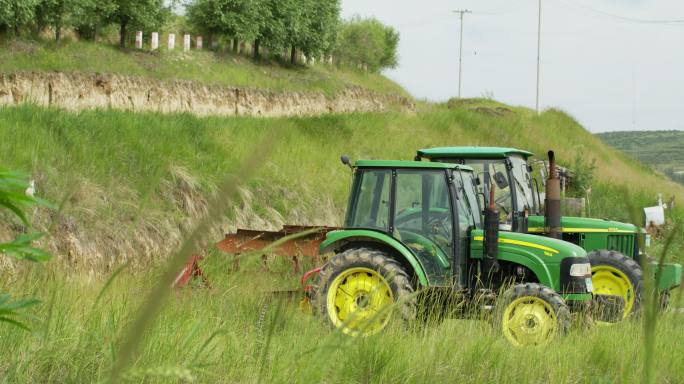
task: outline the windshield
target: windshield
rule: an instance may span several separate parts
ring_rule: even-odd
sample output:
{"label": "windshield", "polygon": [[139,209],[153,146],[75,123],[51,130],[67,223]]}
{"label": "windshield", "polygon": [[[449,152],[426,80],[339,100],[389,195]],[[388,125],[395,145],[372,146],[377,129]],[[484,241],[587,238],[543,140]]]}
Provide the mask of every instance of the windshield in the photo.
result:
{"label": "windshield", "polygon": [[532,181],[528,169],[526,161],[521,156],[516,155],[510,157],[516,193],[517,206],[519,210],[527,209],[528,213],[534,211],[535,205],[532,190]]}
{"label": "windshield", "polygon": [[474,226],[477,228],[481,228],[481,220],[479,203],[477,198],[475,176],[470,172],[454,171],[454,179],[456,184],[459,202],[458,201],[459,217],[459,225],[464,226]]}
{"label": "windshield", "polygon": [[495,160],[471,159],[466,159],[465,164],[473,168],[476,176],[480,176],[483,183],[481,190],[487,200],[489,193],[489,185],[495,185],[494,196],[494,200],[500,215],[499,220],[502,225],[502,229],[509,231],[512,225],[513,202],[511,198],[511,191],[505,159]]}

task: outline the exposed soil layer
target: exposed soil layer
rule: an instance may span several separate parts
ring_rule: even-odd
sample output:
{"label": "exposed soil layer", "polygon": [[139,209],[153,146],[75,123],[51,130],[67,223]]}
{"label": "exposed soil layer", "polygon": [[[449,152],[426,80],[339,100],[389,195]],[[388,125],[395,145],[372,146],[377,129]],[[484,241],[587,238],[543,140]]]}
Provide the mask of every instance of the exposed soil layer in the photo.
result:
{"label": "exposed soil layer", "polygon": [[19,72],[10,74],[0,74],[0,105],[14,105],[24,103],[32,103],[42,106],[50,106],[76,111],[85,109],[106,108],[137,111],[152,111],[166,113],[186,112],[201,116],[259,116],[270,117],[293,116],[308,116],[332,113],[376,112],[390,110],[413,110],[414,105],[408,98],[396,95],[380,93],[357,87],[349,87],[333,96],[328,96],[321,92],[277,92],[257,89],[216,86],[210,86],[191,81],[162,81],[142,77],[107,74],[68,73],[58,72]]}

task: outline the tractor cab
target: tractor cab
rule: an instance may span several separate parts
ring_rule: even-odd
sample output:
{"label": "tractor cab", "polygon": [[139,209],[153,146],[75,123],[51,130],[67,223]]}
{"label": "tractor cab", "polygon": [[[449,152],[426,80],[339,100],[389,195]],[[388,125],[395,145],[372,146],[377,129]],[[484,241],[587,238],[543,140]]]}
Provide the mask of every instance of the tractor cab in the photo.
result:
{"label": "tractor cab", "polygon": [[474,172],[483,182],[479,191],[483,197],[489,196],[489,185],[496,185],[494,201],[500,212],[499,220],[501,229],[516,232],[527,232],[529,215],[541,212],[541,205],[538,192],[538,187],[531,175],[531,168],[527,163],[527,159],[534,154],[527,151],[510,148],[488,147],[444,147],[418,150],[417,160],[424,158],[434,161],[461,164],[470,166]]}
{"label": "tractor cab", "polygon": [[454,283],[461,284],[460,278],[453,281],[455,266],[464,264],[463,255],[467,254],[467,239],[471,230],[481,227],[480,208],[474,191],[475,180],[468,166],[394,161],[358,161],[350,203],[345,222],[345,229],[369,229],[387,234],[410,249],[424,269],[432,284],[450,286]]}

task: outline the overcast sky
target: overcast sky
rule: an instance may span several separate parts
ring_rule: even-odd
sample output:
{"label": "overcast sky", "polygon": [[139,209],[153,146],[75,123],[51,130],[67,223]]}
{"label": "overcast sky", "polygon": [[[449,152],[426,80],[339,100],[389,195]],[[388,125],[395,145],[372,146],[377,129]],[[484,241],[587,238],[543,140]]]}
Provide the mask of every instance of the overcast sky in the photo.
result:
{"label": "overcast sky", "polygon": [[[570,113],[592,132],[631,130],[684,129],[684,0],[542,0],[541,108],[558,107]],[[492,96],[502,102],[534,108],[535,97],[538,0],[342,0],[343,16],[372,16],[398,29],[401,35],[399,68],[385,72],[416,97],[441,102],[457,94],[459,18],[452,11],[456,9],[469,9],[474,13],[465,15],[464,28],[462,97]],[[682,20],[678,23],[650,23],[637,20]]]}

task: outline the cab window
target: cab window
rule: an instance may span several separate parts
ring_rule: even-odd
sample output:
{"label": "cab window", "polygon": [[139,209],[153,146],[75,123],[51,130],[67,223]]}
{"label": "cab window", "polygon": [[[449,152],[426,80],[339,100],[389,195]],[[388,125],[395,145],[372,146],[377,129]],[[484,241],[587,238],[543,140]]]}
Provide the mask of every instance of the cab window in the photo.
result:
{"label": "cab window", "polygon": [[363,171],[357,171],[357,184],[358,192],[355,196],[355,200],[351,202],[351,207],[347,220],[346,226],[352,228],[367,228],[388,231],[391,177],[391,170],[365,170]]}
{"label": "cab window", "polygon": [[398,170],[396,180],[396,201],[394,223],[395,229],[393,235],[413,250],[429,268],[439,274],[441,270],[449,268],[451,258],[453,254],[453,220],[450,194],[444,171],[424,171]]}

